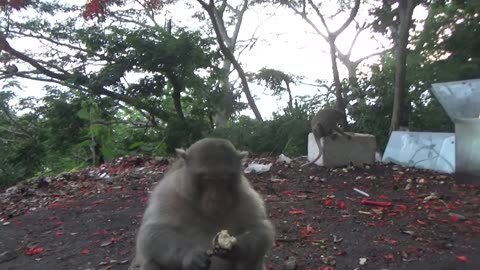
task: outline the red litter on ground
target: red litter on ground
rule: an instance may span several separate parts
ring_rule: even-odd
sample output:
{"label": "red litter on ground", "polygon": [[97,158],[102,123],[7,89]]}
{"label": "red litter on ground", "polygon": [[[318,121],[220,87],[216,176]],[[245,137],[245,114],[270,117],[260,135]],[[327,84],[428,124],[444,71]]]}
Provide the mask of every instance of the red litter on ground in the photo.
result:
{"label": "red litter on ground", "polygon": [[385,202],[373,201],[366,199],[362,199],[361,202],[361,204],[366,205],[378,206],[383,207],[388,207],[393,205],[392,202]]}

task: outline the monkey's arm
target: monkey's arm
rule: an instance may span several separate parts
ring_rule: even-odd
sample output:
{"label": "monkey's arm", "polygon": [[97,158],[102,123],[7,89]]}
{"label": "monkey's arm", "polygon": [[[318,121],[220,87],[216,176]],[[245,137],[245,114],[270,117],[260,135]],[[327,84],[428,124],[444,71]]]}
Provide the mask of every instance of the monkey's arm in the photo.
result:
{"label": "monkey's arm", "polygon": [[[268,219],[263,219],[256,222],[241,227],[238,234],[234,235],[237,241],[230,251],[225,254],[227,259],[233,260],[245,266],[241,269],[251,269],[247,266],[253,266],[262,263],[265,253],[273,246],[274,240],[274,226]],[[255,270],[257,268],[250,268]]]}

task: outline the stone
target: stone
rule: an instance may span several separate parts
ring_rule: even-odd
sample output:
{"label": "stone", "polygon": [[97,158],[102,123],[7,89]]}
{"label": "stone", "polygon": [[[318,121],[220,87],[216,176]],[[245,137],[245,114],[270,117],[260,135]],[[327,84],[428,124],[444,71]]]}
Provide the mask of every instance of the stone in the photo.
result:
{"label": "stone", "polygon": [[[346,133],[351,135],[351,140],[344,136],[337,136],[334,140],[330,137],[324,137],[320,139],[322,156],[314,163],[320,166],[331,167],[336,167],[347,166],[351,164],[355,166],[359,166],[365,164],[371,164],[375,163],[375,156],[377,148],[376,145],[376,140],[375,135],[359,133]],[[308,160],[311,161],[317,157],[319,150],[314,138],[313,133],[308,134]]]}

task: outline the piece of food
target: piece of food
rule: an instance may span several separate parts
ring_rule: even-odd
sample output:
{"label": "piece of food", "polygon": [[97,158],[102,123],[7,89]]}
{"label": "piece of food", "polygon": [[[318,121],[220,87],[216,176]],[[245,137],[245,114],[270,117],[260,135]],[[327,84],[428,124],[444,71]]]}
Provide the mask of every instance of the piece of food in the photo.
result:
{"label": "piece of food", "polygon": [[214,238],[214,246],[218,246],[224,249],[231,249],[233,245],[237,242],[237,240],[234,236],[230,236],[227,230],[221,230]]}

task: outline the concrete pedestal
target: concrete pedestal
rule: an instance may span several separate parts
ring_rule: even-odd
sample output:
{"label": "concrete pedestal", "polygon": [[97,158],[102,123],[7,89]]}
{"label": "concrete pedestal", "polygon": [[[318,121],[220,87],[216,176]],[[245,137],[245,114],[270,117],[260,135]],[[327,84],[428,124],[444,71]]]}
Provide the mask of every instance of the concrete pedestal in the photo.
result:
{"label": "concrete pedestal", "polygon": [[[351,163],[355,166],[366,164],[372,164],[375,162],[376,144],[375,136],[370,134],[352,133],[347,133],[353,137],[350,139],[339,135],[333,140],[329,137],[323,137],[320,141],[320,151],[322,155],[315,163],[320,166],[331,167],[338,167],[350,165]],[[308,136],[308,160],[311,161],[315,159],[319,152],[319,148],[316,143],[312,132]]]}
{"label": "concrete pedestal", "polygon": [[474,118],[464,119],[466,118],[460,118],[455,120],[455,134],[456,138],[455,151],[455,179],[457,183],[462,184],[479,183],[480,175],[480,119]]}

